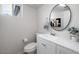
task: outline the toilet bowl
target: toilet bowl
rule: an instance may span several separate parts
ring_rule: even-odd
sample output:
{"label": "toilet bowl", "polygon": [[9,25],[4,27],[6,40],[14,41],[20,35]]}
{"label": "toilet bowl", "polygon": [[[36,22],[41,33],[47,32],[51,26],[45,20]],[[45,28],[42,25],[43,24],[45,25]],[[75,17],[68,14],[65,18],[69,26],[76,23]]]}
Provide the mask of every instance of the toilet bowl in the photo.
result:
{"label": "toilet bowl", "polygon": [[33,42],[26,44],[28,41],[28,39],[26,37],[23,41],[25,45],[24,48],[24,53],[30,54],[34,54],[36,51],[36,44],[37,43]]}
{"label": "toilet bowl", "polygon": [[32,42],[28,44],[24,47],[24,53],[30,54],[34,54],[36,50],[36,43],[34,42]]}

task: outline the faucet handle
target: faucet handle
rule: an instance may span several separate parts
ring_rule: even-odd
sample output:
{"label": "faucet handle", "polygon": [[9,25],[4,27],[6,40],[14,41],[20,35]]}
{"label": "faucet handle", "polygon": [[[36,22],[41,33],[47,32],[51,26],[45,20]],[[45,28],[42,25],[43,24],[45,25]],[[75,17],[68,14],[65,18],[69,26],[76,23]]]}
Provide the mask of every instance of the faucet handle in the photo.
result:
{"label": "faucet handle", "polygon": [[51,31],[51,35],[55,36],[56,34],[57,33],[52,33]]}

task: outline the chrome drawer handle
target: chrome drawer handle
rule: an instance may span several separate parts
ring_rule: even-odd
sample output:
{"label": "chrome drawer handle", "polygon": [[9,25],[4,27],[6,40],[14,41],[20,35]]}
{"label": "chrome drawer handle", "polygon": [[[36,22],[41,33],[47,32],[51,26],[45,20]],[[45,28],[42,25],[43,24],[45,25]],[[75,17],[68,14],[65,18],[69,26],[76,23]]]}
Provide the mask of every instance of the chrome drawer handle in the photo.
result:
{"label": "chrome drawer handle", "polygon": [[42,43],[40,43],[44,46],[46,46],[46,44]]}

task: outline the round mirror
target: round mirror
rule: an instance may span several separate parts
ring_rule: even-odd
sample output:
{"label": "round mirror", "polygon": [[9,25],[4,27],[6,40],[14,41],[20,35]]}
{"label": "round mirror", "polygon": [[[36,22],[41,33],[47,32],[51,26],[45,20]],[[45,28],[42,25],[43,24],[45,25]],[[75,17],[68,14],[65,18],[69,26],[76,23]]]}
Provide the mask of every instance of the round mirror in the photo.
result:
{"label": "round mirror", "polygon": [[51,11],[50,15],[49,16],[50,24],[52,28],[58,31],[60,31],[66,29],[70,23],[71,19],[71,11],[69,7],[67,6],[69,5],[63,4],[64,5],[57,4]]}

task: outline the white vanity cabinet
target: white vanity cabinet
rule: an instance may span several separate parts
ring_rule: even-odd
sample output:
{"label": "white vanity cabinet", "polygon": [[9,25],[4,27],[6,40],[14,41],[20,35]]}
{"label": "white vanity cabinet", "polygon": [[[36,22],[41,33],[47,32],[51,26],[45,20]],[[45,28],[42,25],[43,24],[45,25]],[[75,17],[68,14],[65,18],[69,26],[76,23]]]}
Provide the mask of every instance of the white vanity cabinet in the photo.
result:
{"label": "white vanity cabinet", "polygon": [[56,44],[53,43],[42,38],[39,38],[38,36],[37,41],[37,53],[40,54],[55,54],[56,52]]}
{"label": "white vanity cabinet", "polygon": [[[66,40],[66,41],[62,39],[63,40],[59,39],[59,40],[51,37],[50,39],[50,36],[45,36],[45,38],[43,34],[43,36],[41,35],[39,36],[38,34],[37,39],[37,54],[75,54],[79,53],[79,45],[75,43],[71,44],[70,42]],[[52,39],[51,40],[51,38],[52,38]],[[58,41],[57,42],[57,40],[58,40]],[[65,42],[64,43],[64,41],[65,41]],[[66,42],[67,42],[67,43],[66,44]]]}
{"label": "white vanity cabinet", "polygon": [[57,45],[57,54],[76,54],[78,53],[67,48]]}

